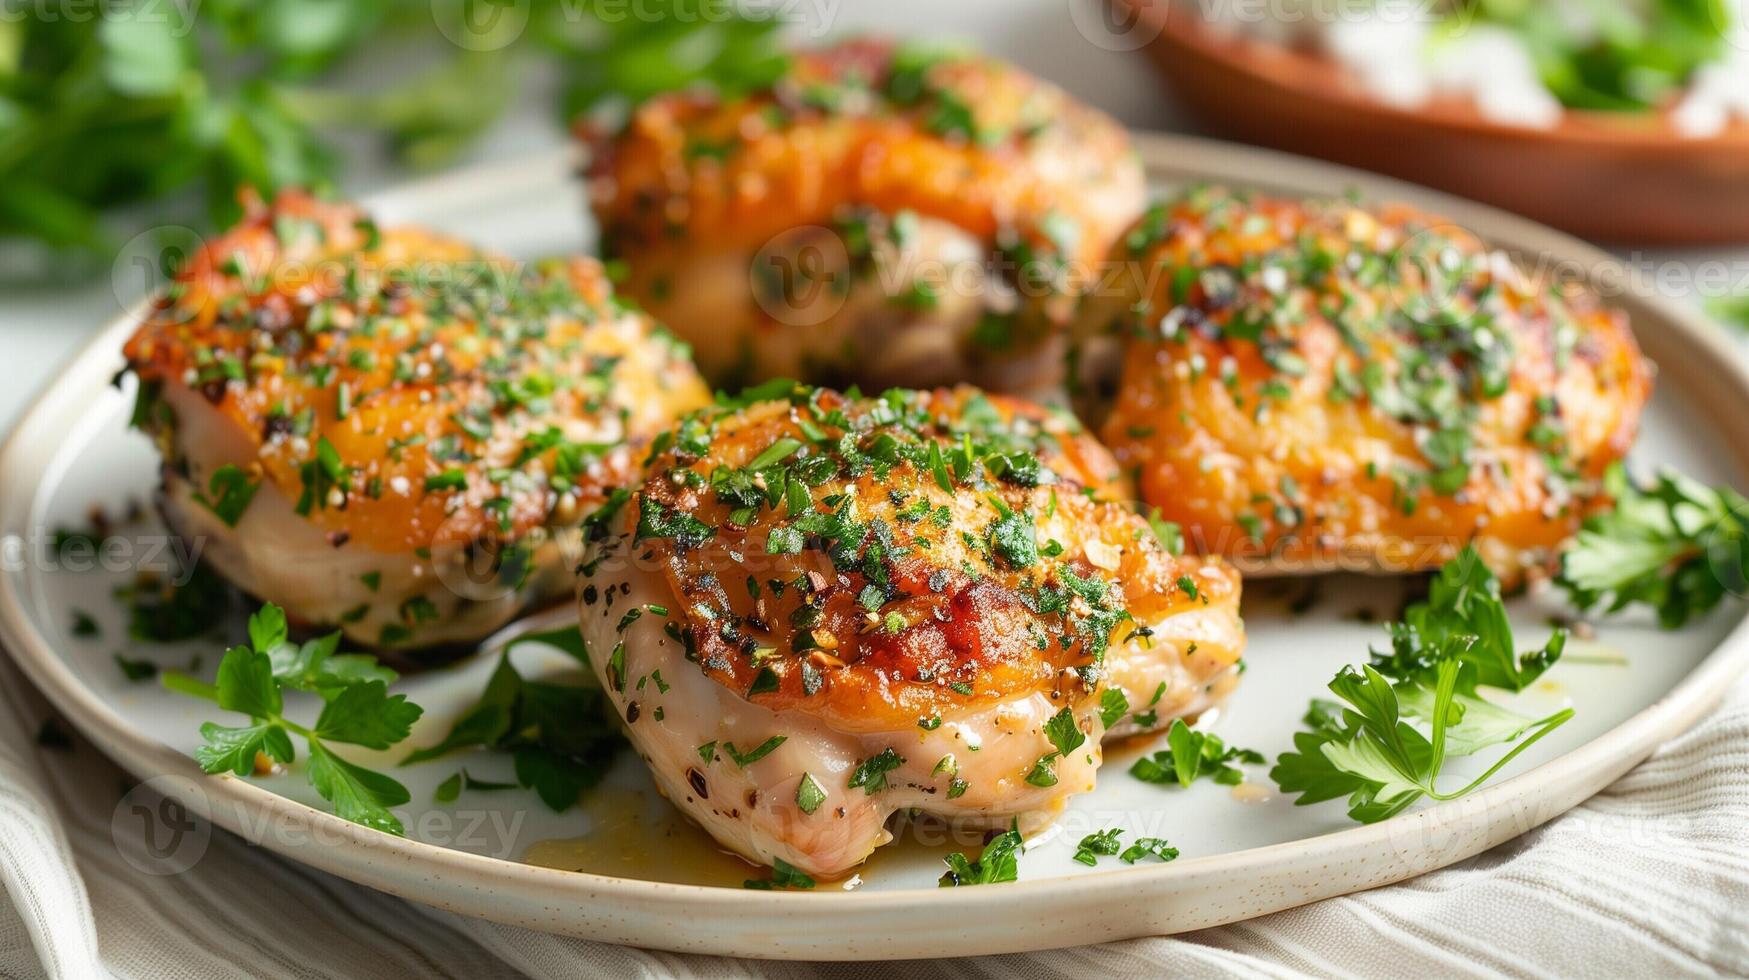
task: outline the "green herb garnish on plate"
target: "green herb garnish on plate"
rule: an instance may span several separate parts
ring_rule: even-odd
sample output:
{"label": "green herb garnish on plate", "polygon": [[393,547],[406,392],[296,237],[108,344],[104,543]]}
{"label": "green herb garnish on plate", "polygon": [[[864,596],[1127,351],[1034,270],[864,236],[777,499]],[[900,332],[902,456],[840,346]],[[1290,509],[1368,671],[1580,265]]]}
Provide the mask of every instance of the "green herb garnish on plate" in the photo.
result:
{"label": "green herb garnish on plate", "polygon": [[[257,771],[260,758],[287,765],[296,759],[293,736],[303,739],[308,757],[303,772],[340,818],[392,834],[404,834],[404,827],[389,809],[409,802],[409,792],[393,778],[340,757],[330,746],[343,743],[381,751],[405,739],[423,710],[400,694],[390,695],[387,688],[397,675],[365,654],[336,654],[339,633],[298,645],[289,642],[285,615],[278,606],[264,605],[249,621],[249,644],[229,648],[219,666],[216,682],[209,685],[182,673],[166,672],[161,676],[165,688],[213,701],[221,708],[247,716],[250,723],[232,727],[208,721],[199,728],[205,743],[194,754],[203,771],[247,776]],[[323,704],[314,723],[303,724],[286,717],[285,693],[293,690],[313,693]]]}
{"label": "green herb garnish on plate", "polygon": [[1614,509],[1587,519],[1579,535],[1564,556],[1558,581],[1581,610],[1602,606],[1611,613],[1637,603],[1653,608],[1662,626],[1675,629],[1716,607],[1727,594],[1741,594],[1749,580],[1749,500],[1729,488],[1712,488],[1672,472],[1661,473],[1650,486],[1638,487],[1618,465],[1606,477],[1606,489],[1615,501]]}
{"label": "green herb garnish on plate", "polygon": [[[1339,701],[1314,701],[1304,720],[1308,728],[1294,735],[1295,751],[1283,754],[1269,774],[1285,793],[1300,795],[1295,804],[1304,805],[1347,796],[1351,818],[1369,824],[1393,816],[1424,797],[1442,801],[1460,798],[1488,780],[1513,759],[1573,716],[1569,707],[1540,718],[1521,715],[1484,698],[1483,691],[1521,692],[1559,659],[1567,635],[1558,629],[1542,648],[1517,654],[1497,582],[1471,548],[1444,566],[1432,583],[1428,601],[1409,608],[1402,622],[1390,624],[1391,647],[1374,653],[1370,665],[1344,667],[1328,685]],[[1509,743],[1516,743],[1480,776],[1454,790],[1441,788],[1440,777],[1448,759]]]}

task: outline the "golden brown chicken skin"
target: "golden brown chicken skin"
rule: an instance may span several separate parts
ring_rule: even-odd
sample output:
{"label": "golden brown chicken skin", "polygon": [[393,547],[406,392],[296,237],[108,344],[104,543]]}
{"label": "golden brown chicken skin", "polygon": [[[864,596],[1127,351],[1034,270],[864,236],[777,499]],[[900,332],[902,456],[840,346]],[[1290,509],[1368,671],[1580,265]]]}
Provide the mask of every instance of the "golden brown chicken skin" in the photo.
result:
{"label": "golden brown chicken skin", "polygon": [[[1224,695],[1242,648],[1238,577],[1218,559],[1182,559],[1165,552],[1146,521],[1079,482],[1084,474],[1111,474],[1098,445],[1030,405],[964,388],[926,393],[895,390],[871,400],[783,383],[685,423],[660,444],[645,487],[595,521],[597,544],[580,568],[580,615],[592,662],[664,792],[726,845],[767,864],[776,859],[828,875],[848,870],[886,839],[886,817],[916,807],[949,820],[1005,827],[1012,818],[1054,815],[1069,795],[1091,790],[1103,735],[1154,700],[1168,717]],[[1127,694],[1118,672],[1138,678]]]}
{"label": "golden brown chicken skin", "polygon": [[241,587],[311,625],[340,626],[355,640],[390,648],[477,640],[529,603],[569,591],[569,564],[558,552],[559,531],[576,525],[613,487],[637,480],[644,445],[678,416],[709,401],[682,348],[615,304],[600,264],[588,259],[529,266],[417,228],[379,228],[356,207],[286,193],[270,206],[253,201],[241,223],[197,252],[125,346],[129,369],[141,386],[135,422],[153,435],[164,457],[164,511],[178,531],[205,542],[204,559]]}
{"label": "golden brown chicken skin", "polygon": [[1104,281],[1081,312],[1077,402],[1125,467],[1134,472],[1143,499],[1184,529],[1188,547],[1230,556],[1245,572],[1404,571],[1436,567],[1473,540],[1493,569],[1509,579],[1545,567],[1594,501],[1603,470],[1629,450],[1652,377],[1622,316],[1582,290],[1536,280],[1459,228],[1402,206],[1368,208],[1346,201],[1291,201],[1199,187],[1152,208],[1116,247]]}
{"label": "golden brown chicken skin", "polygon": [[1145,204],[1141,168],[1122,127],[1056,88],[1001,62],[965,52],[863,40],[796,54],[786,75],[765,91],[729,101],[690,93],[660,97],[641,105],[618,135],[591,134],[590,192],[606,253],[627,263],[626,290],[694,345],[703,372],[721,385],[782,376],[860,384],[866,389],[971,382],[1017,390],[1061,372],[1057,329],[1073,311],[1072,270],[1095,263]]}

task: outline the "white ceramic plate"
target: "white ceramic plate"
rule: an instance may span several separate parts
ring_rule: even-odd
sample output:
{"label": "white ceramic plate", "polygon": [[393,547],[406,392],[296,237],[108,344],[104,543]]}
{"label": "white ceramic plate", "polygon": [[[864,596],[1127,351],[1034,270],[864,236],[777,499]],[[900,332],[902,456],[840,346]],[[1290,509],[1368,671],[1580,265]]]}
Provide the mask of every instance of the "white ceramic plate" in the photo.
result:
{"label": "white ceramic plate", "polygon": [[[8,558],[0,582],[0,637],[29,675],[78,728],[129,769],[222,826],[302,862],[432,906],[581,937],[680,950],[767,957],[844,958],[984,954],[1199,929],[1413,876],[1456,861],[1529,830],[1598,791],[1709,709],[1749,659],[1737,603],[1676,634],[1638,620],[1611,620],[1522,698],[1528,711],[1573,704],[1577,717],[1523,755],[1484,791],[1366,828],[1350,824],[1339,801],[1302,809],[1274,793],[1262,767],[1241,792],[1203,783],[1186,790],[1145,785],[1125,773],[1141,746],[1110,755],[1095,792],[1076,799],[1055,829],[1030,840],[1018,884],[945,890],[934,887],[946,850],[978,851],[979,841],[931,839],[922,827],[906,831],[851,880],[804,893],[751,892],[739,886],[754,870],[722,854],[657,796],[630,752],[581,808],[555,815],[524,793],[466,793],[453,805],[433,803],[432,789],[464,763],[477,778],[504,778],[507,760],[482,754],[394,771],[411,789],[406,840],[359,828],[326,814],[299,774],[256,781],[201,775],[191,759],[200,721],[225,717],[207,705],[125,679],[112,658],[118,650],[171,667],[203,652],[206,672],[216,665],[219,642],[127,648],[123,612],[108,593],[132,573],[70,570],[15,558],[35,538],[58,526],[82,526],[93,503],[115,512],[150,497],[156,462],[144,439],[124,429],[132,394],[108,386],[129,322],[106,328],[29,411],[0,454],[0,522]],[[1307,702],[1342,664],[1359,661],[1384,634],[1354,613],[1390,619],[1403,595],[1391,580],[1325,579],[1309,612],[1288,610],[1305,585],[1247,585],[1248,676],[1214,728],[1230,742],[1274,756],[1286,748]],[[1661,375],[1636,458],[1637,465],[1672,464],[1702,479],[1740,484],[1749,443],[1749,381],[1728,349],[1696,317],[1656,301],[1619,297]],[[592,246],[571,159],[561,154],[415,184],[369,201],[385,222],[423,222],[521,256],[552,254]],[[1395,182],[1266,152],[1180,138],[1143,137],[1142,152],[1158,184],[1213,180],[1289,193],[1332,194],[1356,187],[1373,200],[1412,200],[1534,261],[1568,261],[1607,288],[1616,265],[1599,251],[1520,220]],[[405,693],[428,709],[409,744],[433,743],[478,693],[494,658],[482,658],[403,681]],[[1171,864],[1080,866],[1069,859],[1080,836],[1108,826],[1170,839],[1184,855]],[[1553,609],[1528,599],[1513,603],[1521,648],[1542,642]],[[558,654],[524,647],[516,655],[527,670],[564,669]],[[98,618],[101,637],[74,636],[75,609]],[[116,533],[143,549],[159,531],[145,523]]]}

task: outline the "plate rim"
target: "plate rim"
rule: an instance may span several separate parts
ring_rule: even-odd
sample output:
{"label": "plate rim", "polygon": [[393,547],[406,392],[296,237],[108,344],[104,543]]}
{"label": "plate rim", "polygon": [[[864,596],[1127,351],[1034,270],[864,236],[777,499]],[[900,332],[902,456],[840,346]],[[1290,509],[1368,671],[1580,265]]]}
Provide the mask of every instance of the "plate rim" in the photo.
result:
{"label": "plate rim", "polygon": [[[236,834],[243,812],[309,827],[344,847],[292,845],[271,837],[258,843],[285,857],[407,899],[499,921],[633,945],[771,958],[854,958],[860,955],[941,955],[923,941],[875,947],[872,938],[924,920],[935,890],[919,888],[872,892],[750,893],[735,888],[650,881],[529,865],[374,832],[235,776],[204,774],[189,756],[130,729],[124,716],[83,684],[28,618],[24,573],[0,573],[0,643],[62,715],[114,760],[142,780],[165,775],[189,778],[210,799],[213,822]],[[951,955],[1029,950],[1188,930],[1244,919],[1413,877],[1526,833],[1594,794],[1716,706],[1733,680],[1749,670],[1749,616],[1744,616],[1689,673],[1649,706],[1569,752],[1457,800],[1425,807],[1386,821],[1244,850],[1086,875],[1034,879],[953,894],[954,909],[993,915]],[[1591,280],[1621,264],[1601,250],[1529,220],[1398,180],[1278,152],[1190,136],[1137,132],[1136,149],[1151,172],[1303,194],[1313,187],[1358,186],[1370,200],[1404,200],[1449,218],[1513,252],[1533,249],[1584,263]],[[1428,863],[1404,857],[1361,885],[1312,886],[1241,913],[1226,911],[1098,933],[1064,909],[1095,908],[1108,890],[1129,901],[1216,887],[1219,879],[1282,864],[1389,851],[1399,834],[1455,834],[1466,839]],[[0,535],[27,529],[59,440],[91,421],[77,402],[119,364],[119,341],[136,319],[144,299],[95,333],[39,391],[0,444]],[[1624,295],[1610,301],[1651,314],[1661,335],[1652,346],[1673,349],[1687,365],[1710,364],[1714,389],[1749,404],[1749,368],[1698,312],[1657,296]],[[567,149],[466,168],[362,196],[364,206],[383,211],[447,195],[488,201],[494,187],[512,195],[523,182],[574,169],[576,154]],[[849,912],[880,924],[853,943],[814,935],[787,947],[777,938],[809,924],[843,926]],[[697,923],[700,912],[713,918],[701,938],[652,931],[664,922]],[[1036,929],[1002,928],[1027,909],[1081,922],[1080,928],[1033,918]],[[441,876],[482,896],[471,901],[446,898],[435,881]],[[623,904],[608,920],[585,908],[592,899]],[[551,899],[553,918],[537,921],[531,904]],[[1496,823],[1515,807],[1519,818],[1504,836]],[[517,902],[496,902],[503,890],[531,890]],[[1533,806],[1550,795],[1568,801],[1552,808]],[[643,926],[627,923],[628,914],[650,917]]]}

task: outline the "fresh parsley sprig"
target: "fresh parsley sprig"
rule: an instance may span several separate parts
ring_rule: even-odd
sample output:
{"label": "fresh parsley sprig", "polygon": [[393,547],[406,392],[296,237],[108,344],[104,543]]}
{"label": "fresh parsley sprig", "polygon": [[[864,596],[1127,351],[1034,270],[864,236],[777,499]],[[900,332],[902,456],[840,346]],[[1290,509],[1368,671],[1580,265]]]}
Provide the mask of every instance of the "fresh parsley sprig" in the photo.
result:
{"label": "fresh parsley sprig", "polygon": [[[1282,754],[1270,774],[1284,792],[1300,795],[1295,804],[1304,805],[1347,796],[1351,818],[1369,824],[1393,816],[1423,797],[1439,800],[1457,799],[1481,785],[1522,752],[1573,716],[1570,707],[1541,718],[1525,717],[1482,698],[1482,688],[1521,691],[1560,658],[1566,634],[1558,629],[1543,648],[1517,655],[1497,582],[1472,549],[1467,549],[1436,575],[1427,602],[1409,608],[1402,623],[1391,624],[1391,649],[1375,652],[1370,665],[1344,668],[1328,686],[1341,702],[1314,701],[1304,720],[1308,728],[1294,736],[1295,751]],[[1453,791],[1439,789],[1439,776],[1448,757],[1469,755],[1509,741],[1516,745],[1473,781]]]}
{"label": "fresh parsley sprig", "polygon": [[[182,673],[166,672],[161,679],[167,689],[211,700],[222,708],[249,716],[248,725],[224,726],[209,721],[199,728],[205,743],[195,753],[196,760],[207,773],[231,772],[241,777],[254,773],[259,755],[285,765],[295,761],[293,735],[304,739],[307,749],[306,777],[341,818],[389,833],[404,834],[404,827],[389,809],[409,802],[409,792],[395,779],[341,758],[328,746],[338,742],[381,751],[405,739],[423,710],[400,694],[390,695],[387,688],[397,675],[365,654],[338,654],[339,633],[299,645],[289,642],[286,617],[280,608],[268,603],[249,619],[249,645],[228,649],[211,686]],[[307,691],[320,697],[323,706],[314,724],[304,725],[286,717],[284,691]]]}
{"label": "fresh parsley sprig", "polygon": [[1619,464],[1607,473],[1604,487],[1616,502],[1613,510],[1590,517],[1564,557],[1558,581],[1581,610],[1603,605],[1611,613],[1640,602],[1653,608],[1664,628],[1676,628],[1716,607],[1728,592],[1740,592],[1749,578],[1749,500],[1729,488],[1713,488],[1672,472],[1661,472],[1649,487],[1636,486]]}
{"label": "fresh parsley sprig", "polygon": [[1233,763],[1262,764],[1267,760],[1255,750],[1227,746],[1218,735],[1193,731],[1182,719],[1175,719],[1168,733],[1168,749],[1137,759],[1130,769],[1131,775],[1145,782],[1164,785],[1175,781],[1182,787],[1189,787],[1196,778],[1207,776],[1219,785],[1236,785],[1244,781],[1244,772]]}
{"label": "fresh parsley sprig", "polygon": [[[105,5],[101,16],[57,16],[54,4],[9,5],[0,34],[0,108],[6,151],[0,154],[0,237],[21,237],[99,257],[115,247],[104,217],[114,209],[164,199],[176,221],[195,221],[203,199],[214,223],[223,225],[236,217],[236,188],[330,187],[340,167],[331,136],[341,130],[381,140],[404,163],[424,167],[445,162],[479,138],[517,99],[518,86],[534,66],[556,76],[557,118],[565,123],[592,109],[695,85],[736,93],[768,84],[786,68],[778,17],[715,0],[700,5],[653,0],[640,17],[597,16],[591,5],[535,0],[506,15],[488,0],[438,0],[423,5],[374,0],[277,0],[272,4],[143,2]],[[427,56],[419,72],[373,71],[391,51]]]}
{"label": "fresh parsley sprig", "polygon": [[608,712],[604,693],[597,687],[565,685],[524,678],[511,662],[509,653],[523,643],[538,642],[553,646],[587,664],[587,655],[575,626],[517,638],[506,650],[475,706],[459,719],[439,743],[410,753],[400,764],[407,765],[442,757],[466,748],[485,747],[510,753],[517,783],[536,792],[553,811],[563,811],[577,802],[581,794],[601,782],[624,741]]}

